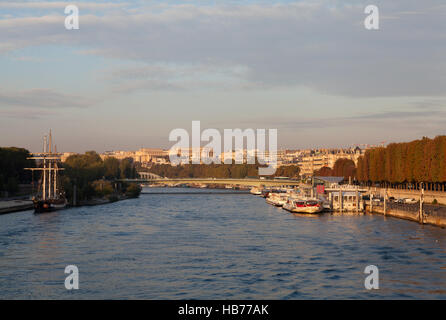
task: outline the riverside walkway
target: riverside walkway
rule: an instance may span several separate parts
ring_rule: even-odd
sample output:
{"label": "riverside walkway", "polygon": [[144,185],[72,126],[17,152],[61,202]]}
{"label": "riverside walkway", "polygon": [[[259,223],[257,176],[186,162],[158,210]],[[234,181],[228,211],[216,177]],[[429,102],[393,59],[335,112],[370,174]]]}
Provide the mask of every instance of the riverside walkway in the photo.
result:
{"label": "riverside walkway", "polygon": [[13,212],[31,209],[33,208],[33,202],[30,200],[1,200],[0,203],[0,214],[10,213]]}

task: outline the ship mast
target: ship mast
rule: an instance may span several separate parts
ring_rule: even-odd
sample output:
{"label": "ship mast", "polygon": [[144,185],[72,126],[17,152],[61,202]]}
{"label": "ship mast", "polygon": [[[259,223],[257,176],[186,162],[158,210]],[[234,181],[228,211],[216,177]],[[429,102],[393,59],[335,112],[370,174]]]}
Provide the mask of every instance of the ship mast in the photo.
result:
{"label": "ship mast", "polygon": [[57,192],[57,172],[65,169],[59,168],[57,164],[61,159],[62,153],[57,153],[57,149],[53,153],[52,142],[52,134],[50,129],[49,136],[44,136],[43,147],[43,152],[39,153],[31,153],[31,155],[28,159],[38,160],[42,161],[43,167],[39,168],[24,168],[32,171],[42,171],[42,200],[50,200],[58,197]]}
{"label": "ship mast", "polygon": [[[48,180],[49,180],[48,185],[48,198],[51,198],[51,168],[51,160],[49,163]],[[49,137],[49,154],[52,154],[52,139],[51,130],[50,128]]]}
{"label": "ship mast", "polygon": [[[45,200],[46,200],[46,159],[44,156],[43,161],[43,186],[42,199]],[[45,134],[44,139],[44,144],[43,149],[44,155],[47,151],[47,137]]]}

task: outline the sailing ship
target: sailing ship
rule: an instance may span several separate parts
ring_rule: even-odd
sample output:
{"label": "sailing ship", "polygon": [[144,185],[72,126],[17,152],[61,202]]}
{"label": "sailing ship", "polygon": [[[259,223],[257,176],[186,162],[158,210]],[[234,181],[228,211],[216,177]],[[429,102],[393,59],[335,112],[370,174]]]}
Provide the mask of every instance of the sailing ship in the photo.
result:
{"label": "sailing ship", "polygon": [[[48,212],[65,208],[67,206],[67,202],[59,180],[59,171],[64,170],[65,169],[59,167],[59,162],[60,164],[62,153],[57,153],[57,149],[56,145],[53,152],[52,138],[51,129],[49,135],[44,137],[43,148],[43,152],[37,153],[32,153],[30,159],[36,160],[39,166],[35,168],[26,168],[27,170],[31,170],[34,178],[34,171],[42,171],[41,176],[39,180],[37,189],[32,198],[34,205],[35,213],[39,213]],[[33,182],[33,188],[34,186],[34,180]]]}

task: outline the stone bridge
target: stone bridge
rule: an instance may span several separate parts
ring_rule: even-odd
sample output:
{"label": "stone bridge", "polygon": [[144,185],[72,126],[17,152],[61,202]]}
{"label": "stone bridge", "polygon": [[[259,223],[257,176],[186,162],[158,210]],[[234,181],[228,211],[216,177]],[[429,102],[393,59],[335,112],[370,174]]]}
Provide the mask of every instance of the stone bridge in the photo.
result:
{"label": "stone bridge", "polygon": [[164,184],[168,185],[185,184],[204,184],[208,185],[213,184],[219,184],[224,185],[260,187],[260,186],[269,187],[274,187],[297,186],[301,184],[301,182],[297,180],[283,179],[241,179],[219,178],[174,178],[170,179],[157,176],[152,178],[130,179],[122,179],[118,181],[139,183],[146,184]]}

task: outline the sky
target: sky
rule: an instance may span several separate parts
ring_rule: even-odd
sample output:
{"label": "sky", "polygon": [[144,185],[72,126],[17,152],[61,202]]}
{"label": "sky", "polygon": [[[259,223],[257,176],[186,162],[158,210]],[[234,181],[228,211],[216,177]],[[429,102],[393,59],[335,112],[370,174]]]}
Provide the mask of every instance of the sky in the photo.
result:
{"label": "sky", "polygon": [[[184,128],[190,132],[192,120],[201,120],[201,128],[232,129],[262,128],[278,130],[279,148],[348,147],[357,144],[374,144],[413,140],[426,136],[446,134],[446,3],[442,0],[373,0],[229,1],[217,0],[179,1],[2,1],[0,5],[0,146],[17,146],[40,152],[43,137],[51,127],[59,151],[72,152],[119,150],[133,150],[143,147],[169,148],[175,143],[168,140],[170,130]],[[379,30],[368,30],[364,27],[365,7],[372,4],[379,8],[380,19]],[[70,3],[79,7],[79,30],[66,30],[64,9]]]}

